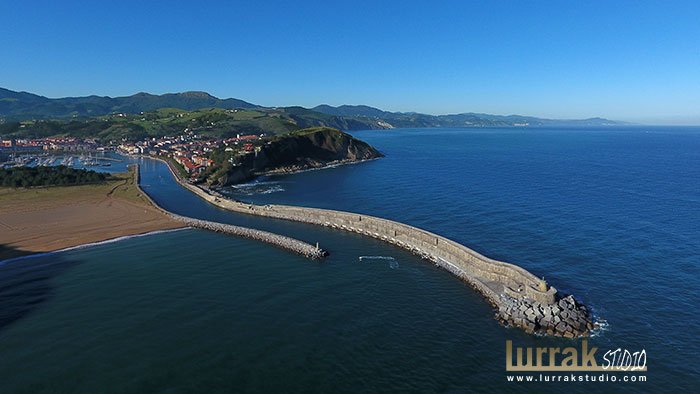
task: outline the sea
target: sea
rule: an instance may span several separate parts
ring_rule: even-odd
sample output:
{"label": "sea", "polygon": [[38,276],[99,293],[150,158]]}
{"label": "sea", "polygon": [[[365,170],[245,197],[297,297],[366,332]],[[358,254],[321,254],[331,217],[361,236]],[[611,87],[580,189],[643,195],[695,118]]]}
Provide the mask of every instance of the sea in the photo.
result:
{"label": "sea", "polygon": [[[384,153],[384,158],[352,165],[261,178],[223,190],[233,199],[263,204],[288,204],[344,210],[393,219],[443,235],[491,257],[523,266],[566,294],[572,294],[591,308],[599,327],[587,341],[601,352],[618,349],[645,353],[647,372],[592,373],[604,382],[544,382],[540,373],[529,373],[539,381],[508,381],[515,373],[506,371],[506,340],[519,347],[578,347],[582,341],[536,336],[497,323],[493,308],[473,289],[450,274],[402,249],[359,235],[309,225],[236,214],[211,206],[178,185],[164,163],[140,158],[143,189],[165,208],[184,215],[265,229],[319,244],[331,254],[323,262],[313,261],[266,244],[205,231],[189,229],[152,234],[55,253],[0,262],[0,393],[350,393],[363,392],[394,393],[591,392],[693,392],[700,382],[700,291],[700,127],[627,126],[591,128],[523,128],[403,129],[352,132]],[[569,377],[572,373],[543,373]]]}

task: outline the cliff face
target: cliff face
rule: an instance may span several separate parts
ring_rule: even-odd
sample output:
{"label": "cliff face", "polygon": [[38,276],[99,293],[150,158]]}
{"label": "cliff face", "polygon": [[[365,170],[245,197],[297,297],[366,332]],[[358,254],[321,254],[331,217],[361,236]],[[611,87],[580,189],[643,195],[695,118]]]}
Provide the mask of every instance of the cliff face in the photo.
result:
{"label": "cliff face", "polygon": [[301,130],[277,137],[261,146],[256,153],[250,153],[241,158],[239,165],[231,167],[225,174],[217,179],[213,180],[212,184],[220,186],[244,182],[264,173],[281,173],[297,171],[310,168],[316,168],[337,163],[349,163],[382,157],[383,155],[370,145],[336,129],[321,127]]}

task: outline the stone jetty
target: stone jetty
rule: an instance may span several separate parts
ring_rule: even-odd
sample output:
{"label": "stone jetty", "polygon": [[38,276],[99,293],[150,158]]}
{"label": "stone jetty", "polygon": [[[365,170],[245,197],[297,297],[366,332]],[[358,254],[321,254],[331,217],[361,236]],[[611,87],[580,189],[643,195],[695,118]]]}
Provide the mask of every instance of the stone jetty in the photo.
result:
{"label": "stone jetty", "polygon": [[569,295],[557,299],[556,303],[541,303],[536,301],[506,297],[498,305],[497,318],[505,324],[523,328],[527,333],[541,333],[554,336],[560,336],[571,338],[588,335],[594,328],[588,309]]}
{"label": "stone jetty", "polygon": [[179,183],[209,203],[228,210],[241,213],[313,224],[356,233],[381,240],[405,249],[443,268],[468,283],[483,295],[496,309],[495,317],[504,324],[520,328],[529,333],[572,338],[589,335],[594,326],[589,310],[570,295],[560,294],[556,288],[519,266],[489,258],[465,246],[439,235],[395,221],[361,214],[332,210],[281,205],[256,205],[230,200],[215,191],[201,188],[180,179],[170,164],[166,163]]}
{"label": "stone jetty", "polygon": [[314,260],[321,259],[327,256],[328,252],[319,247],[290,237],[280,235],[265,231],[239,226],[198,219],[188,217],[175,214],[166,210],[160,206],[146,193],[141,189],[139,181],[140,171],[138,164],[136,164],[134,169],[135,183],[145,198],[155,207],[168,216],[183,223],[187,226],[246,238],[264,242],[301,255]]}
{"label": "stone jetty", "polygon": [[239,226],[191,218],[169,213],[170,217],[181,222],[190,227],[203,229],[207,230],[256,240],[271,244],[299,254],[311,259],[321,259],[329,254],[326,251],[320,248],[299,240],[265,231]]}

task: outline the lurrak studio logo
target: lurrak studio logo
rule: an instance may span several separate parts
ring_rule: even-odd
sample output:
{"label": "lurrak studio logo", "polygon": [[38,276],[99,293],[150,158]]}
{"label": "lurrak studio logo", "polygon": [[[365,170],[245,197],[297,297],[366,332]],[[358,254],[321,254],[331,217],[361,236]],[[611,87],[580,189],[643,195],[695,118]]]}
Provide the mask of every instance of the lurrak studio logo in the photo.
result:
{"label": "lurrak studio logo", "polygon": [[514,352],[512,340],[506,340],[506,370],[522,372],[542,371],[553,372],[642,372],[647,371],[647,358],[645,349],[633,352],[621,348],[609,350],[602,354],[600,363],[596,356],[600,354],[597,347],[589,347],[588,340],[582,340],[580,349],[572,346],[563,348],[557,347],[517,347]]}

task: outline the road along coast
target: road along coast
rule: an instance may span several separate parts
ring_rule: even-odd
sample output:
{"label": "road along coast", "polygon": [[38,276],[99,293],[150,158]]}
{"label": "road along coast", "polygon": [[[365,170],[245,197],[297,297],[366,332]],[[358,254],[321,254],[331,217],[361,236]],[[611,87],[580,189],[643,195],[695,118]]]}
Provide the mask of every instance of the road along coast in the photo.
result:
{"label": "road along coast", "polygon": [[521,328],[527,332],[572,338],[589,335],[594,326],[589,310],[570,295],[564,296],[551,286],[528,271],[516,265],[491,259],[445,237],[405,224],[381,218],[355,213],[323,209],[278,205],[254,205],[231,200],[214,191],[195,186],[181,179],[168,161],[164,161],[176,179],[181,185],[211,204],[235,212],[319,225],[357,233],[382,240],[405,249],[445,269],[471,285],[478,291],[497,309],[496,318],[504,324]]}
{"label": "road along coast", "polygon": [[311,259],[321,259],[329,254],[321,248],[293,238],[276,234],[270,232],[244,227],[197,219],[179,215],[170,212],[161,207],[146,193],[140,187],[139,180],[140,168],[136,163],[135,171],[137,179],[136,183],[143,194],[150,202],[155,207],[170,218],[182,223],[187,226],[246,238],[261,241],[296,253]]}

